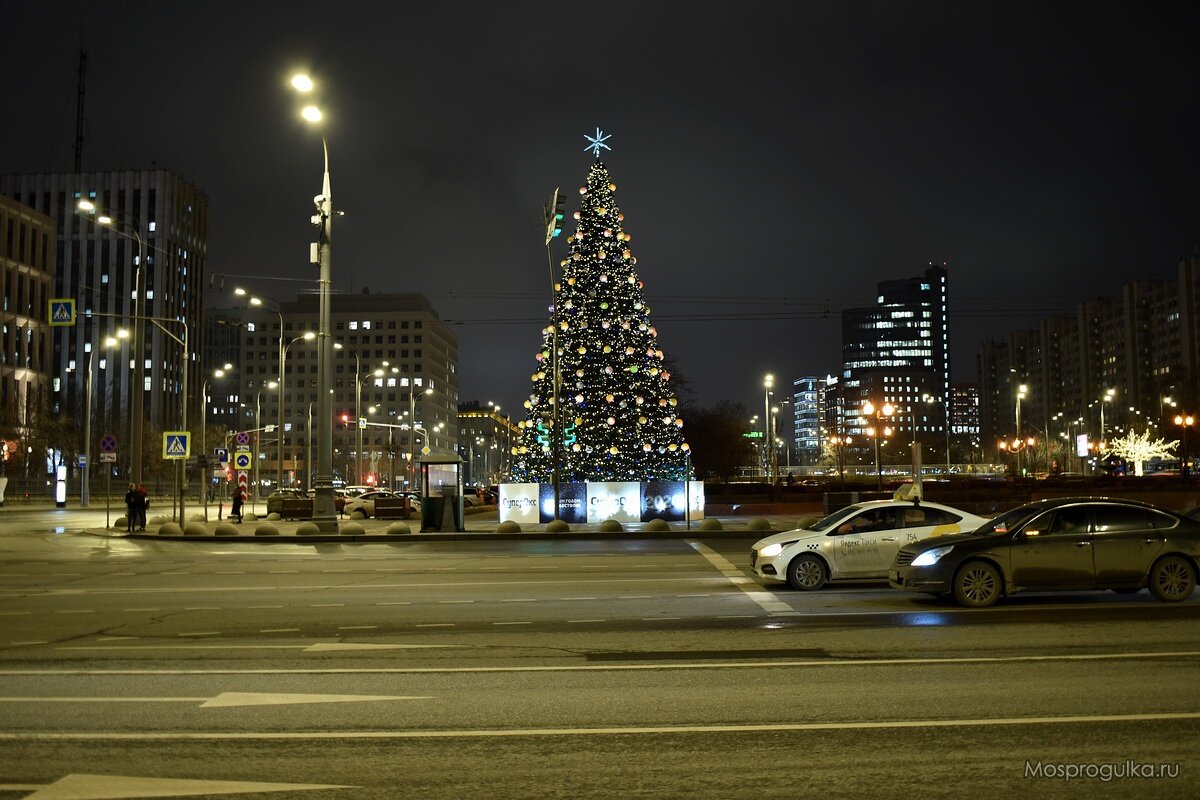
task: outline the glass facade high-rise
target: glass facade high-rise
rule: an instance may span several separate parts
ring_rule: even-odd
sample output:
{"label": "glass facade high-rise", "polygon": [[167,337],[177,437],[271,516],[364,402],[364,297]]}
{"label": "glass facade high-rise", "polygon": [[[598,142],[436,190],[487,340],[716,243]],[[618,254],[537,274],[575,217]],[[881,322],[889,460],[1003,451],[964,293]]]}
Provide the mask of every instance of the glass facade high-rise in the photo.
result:
{"label": "glass facade high-rise", "polygon": [[843,431],[855,435],[864,435],[869,423],[860,411],[867,400],[877,408],[888,402],[896,410],[888,425],[902,438],[945,432],[945,419],[954,417],[949,352],[948,304],[948,268],[944,265],[930,265],[920,276],[878,283],[876,305],[842,311],[843,368],[841,389],[844,403]]}
{"label": "glass facade high-rise", "polygon": [[[199,188],[165,169],[102,172],[0,175],[0,193],[51,217],[57,234],[52,297],[76,299],[77,324],[54,328],[50,411],[72,413],[81,421],[89,400],[86,396],[88,356],[121,329],[132,329],[136,293],[141,295],[136,313],[153,320],[144,324],[145,339],[142,386],[135,386],[136,362],[128,344],[96,363],[91,402],[95,435],[112,434],[118,439],[119,468],[125,470],[130,462],[128,448],[134,393],[142,392],[144,464],[148,478],[154,478],[162,459],[153,456],[162,443],[154,437],[158,431],[189,429],[182,418],[182,396],[197,397],[201,380],[198,355],[203,347],[201,326],[207,253],[208,197]],[[91,213],[80,213],[80,199],[95,204]],[[187,331],[187,355],[179,341]],[[111,218],[111,224],[100,223],[101,214]],[[185,386],[184,358],[189,359]]]}

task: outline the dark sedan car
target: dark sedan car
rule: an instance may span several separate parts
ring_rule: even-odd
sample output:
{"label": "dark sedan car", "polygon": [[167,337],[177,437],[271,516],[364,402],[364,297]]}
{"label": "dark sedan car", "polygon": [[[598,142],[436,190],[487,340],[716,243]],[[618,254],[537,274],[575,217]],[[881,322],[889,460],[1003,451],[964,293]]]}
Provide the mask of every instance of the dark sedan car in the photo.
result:
{"label": "dark sedan car", "polygon": [[959,604],[970,607],[993,606],[1001,596],[1027,591],[1059,591],[1101,589],[1132,593],[1146,587],[1160,601],[1182,601],[1195,589],[1200,558],[1200,521],[1137,501],[1103,498],[1060,498],[1033,502],[1004,513],[973,532],[918,542],[900,548],[889,573],[889,583],[896,588],[939,595],[952,595]]}

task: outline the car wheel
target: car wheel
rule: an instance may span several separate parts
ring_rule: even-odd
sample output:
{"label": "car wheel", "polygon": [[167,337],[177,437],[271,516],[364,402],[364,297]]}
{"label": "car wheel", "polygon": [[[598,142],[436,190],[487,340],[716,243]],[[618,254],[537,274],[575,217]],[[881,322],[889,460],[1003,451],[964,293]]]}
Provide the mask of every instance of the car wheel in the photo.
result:
{"label": "car wheel", "polygon": [[787,579],[790,586],[795,589],[809,591],[817,590],[823,587],[829,578],[825,563],[818,557],[810,554],[804,554],[792,560],[789,564],[787,574]]}
{"label": "car wheel", "polygon": [[953,596],[960,605],[975,608],[987,607],[995,604],[1002,594],[1002,582],[999,572],[989,563],[981,561],[972,561],[963,566],[955,576],[953,587]]}
{"label": "car wheel", "polygon": [[1197,577],[1195,567],[1187,560],[1179,556],[1168,556],[1156,562],[1151,568],[1148,586],[1152,595],[1160,601],[1172,602],[1181,601],[1189,597],[1195,589]]}

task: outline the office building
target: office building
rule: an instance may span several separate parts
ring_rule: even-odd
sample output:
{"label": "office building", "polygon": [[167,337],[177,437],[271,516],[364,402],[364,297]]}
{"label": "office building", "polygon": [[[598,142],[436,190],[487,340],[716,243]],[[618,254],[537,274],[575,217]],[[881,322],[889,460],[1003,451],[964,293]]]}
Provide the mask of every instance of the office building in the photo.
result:
{"label": "office building", "polygon": [[[107,433],[118,439],[118,471],[129,470],[131,421],[135,412],[134,393],[141,392],[144,474],[149,478],[170,476],[171,468],[161,460],[161,431],[189,429],[183,417],[183,397],[198,395],[198,370],[208,228],[208,197],[194,185],[163,169],[67,174],[0,175],[0,192],[52,220],[56,241],[52,297],[75,299],[77,318],[75,326],[53,328],[50,404],[53,411],[74,414],[82,428],[84,410],[92,409],[94,438]],[[134,328],[135,303],[140,300],[137,314],[144,318],[145,347],[139,372],[130,338],[122,338],[120,348],[91,360],[106,339]],[[86,396],[89,360],[94,369],[91,405]],[[91,201],[92,211],[79,211],[80,200]],[[143,384],[134,386],[140,371]],[[102,225],[101,216],[112,220]]]}
{"label": "office building", "polygon": [[[335,482],[372,484],[403,488],[417,477],[411,462],[426,450],[443,455],[457,453],[458,362],[456,337],[424,295],[416,294],[333,293],[330,319],[335,343],[332,370],[334,422],[333,465]],[[319,294],[312,291],[285,302],[210,311],[210,333],[223,344],[206,355],[205,374],[228,360],[234,367],[224,379],[212,379],[208,421],[211,437],[250,431],[257,465],[261,495],[271,492],[282,474],[284,486],[310,486],[316,469],[317,339],[319,328]]]}

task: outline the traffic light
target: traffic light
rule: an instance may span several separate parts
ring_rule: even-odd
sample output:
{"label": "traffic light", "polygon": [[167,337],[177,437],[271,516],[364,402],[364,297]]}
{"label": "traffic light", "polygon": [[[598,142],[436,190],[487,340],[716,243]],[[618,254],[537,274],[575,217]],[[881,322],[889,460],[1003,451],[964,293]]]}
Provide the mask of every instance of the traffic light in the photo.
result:
{"label": "traffic light", "polygon": [[349,417],[348,413],[344,413],[340,416],[344,427],[348,427],[349,421]]}
{"label": "traffic light", "polygon": [[545,209],[546,233],[546,244],[549,245],[552,239],[560,235],[562,231],[565,214],[564,206],[565,198],[560,195],[560,190],[556,188],[548,205]]}

